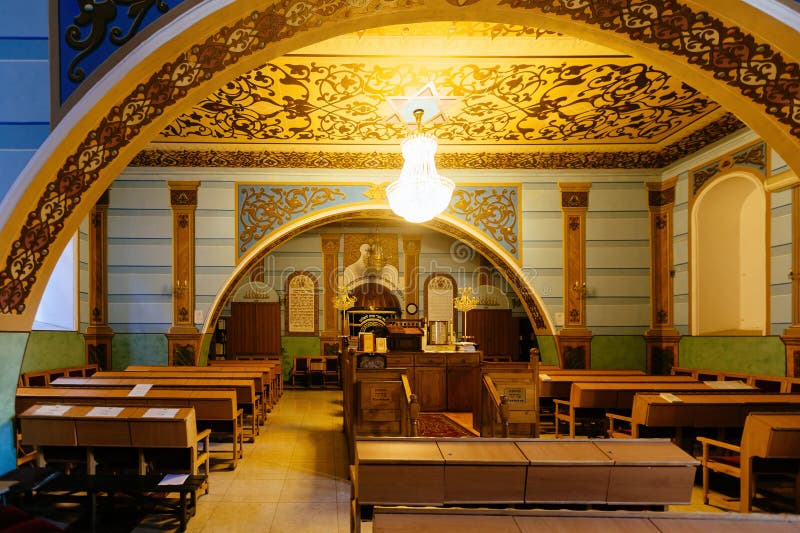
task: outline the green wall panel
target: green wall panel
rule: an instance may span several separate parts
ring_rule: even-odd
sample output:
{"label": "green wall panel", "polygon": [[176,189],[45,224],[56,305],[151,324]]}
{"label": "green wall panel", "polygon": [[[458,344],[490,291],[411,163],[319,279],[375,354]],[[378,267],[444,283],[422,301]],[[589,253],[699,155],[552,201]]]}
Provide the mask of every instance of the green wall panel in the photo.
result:
{"label": "green wall panel", "polygon": [[646,370],[646,344],[643,336],[626,336],[615,335],[611,336],[594,336],[591,345],[591,369],[631,369]]}
{"label": "green wall panel", "polygon": [[730,337],[698,337],[686,336],[681,339],[679,347],[679,366],[684,367],[735,372],[752,373],[764,375],[782,376],[786,374],[785,355],[785,347],[779,336],[757,337],[744,337],[740,336]]}
{"label": "green wall panel", "polygon": [[198,362],[198,366],[206,366],[208,361],[208,354],[212,338],[212,334],[206,334],[202,336],[199,357]]}
{"label": "green wall panel", "polygon": [[541,356],[541,363],[548,365],[559,365],[559,361],[558,352],[554,337],[549,335],[537,335],[537,341]]}
{"label": "green wall panel", "polygon": [[290,337],[286,336],[281,338],[282,352],[282,363],[283,377],[285,381],[290,378],[293,365],[293,358],[298,355],[303,356],[320,355],[321,345],[319,337],[311,337],[307,336],[301,337]]}
{"label": "green wall panel", "polygon": [[16,389],[22,363],[29,337],[29,333],[0,332],[0,359],[2,363],[0,367],[0,472],[5,473],[16,468],[16,459],[14,411]]}
{"label": "green wall panel", "polygon": [[28,340],[22,364],[22,372],[29,372],[76,366],[86,364],[84,342],[84,338],[81,333],[64,331],[32,331]]}
{"label": "green wall panel", "polygon": [[116,333],[112,339],[112,366],[114,370],[124,370],[128,365],[168,365],[168,348],[167,339],[164,334],[128,334]]}

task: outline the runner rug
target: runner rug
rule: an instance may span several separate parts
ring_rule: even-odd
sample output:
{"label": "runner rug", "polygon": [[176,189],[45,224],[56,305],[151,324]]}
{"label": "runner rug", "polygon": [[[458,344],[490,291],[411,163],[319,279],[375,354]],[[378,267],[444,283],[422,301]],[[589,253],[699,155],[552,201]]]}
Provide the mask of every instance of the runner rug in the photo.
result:
{"label": "runner rug", "polygon": [[418,434],[422,437],[474,437],[475,435],[457,423],[441,413],[421,413],[418,422]]}

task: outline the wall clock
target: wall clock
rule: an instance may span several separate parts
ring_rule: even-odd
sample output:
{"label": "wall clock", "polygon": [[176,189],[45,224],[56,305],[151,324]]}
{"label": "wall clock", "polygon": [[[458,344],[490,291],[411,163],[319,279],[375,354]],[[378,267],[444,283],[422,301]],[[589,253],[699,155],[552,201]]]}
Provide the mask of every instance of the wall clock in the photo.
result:
{"label": "wall clock", "polygon": [[405,309],[406,311],[409,315],[414,315],[418,312],[418,308],[417,304],[413,303],[408,303]]}

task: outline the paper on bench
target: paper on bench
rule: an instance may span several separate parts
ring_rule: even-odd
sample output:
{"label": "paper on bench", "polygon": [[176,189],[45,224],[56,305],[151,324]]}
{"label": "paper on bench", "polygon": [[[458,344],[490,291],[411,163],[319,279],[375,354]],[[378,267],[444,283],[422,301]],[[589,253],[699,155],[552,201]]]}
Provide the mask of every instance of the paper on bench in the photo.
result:
{"label": "paper on bench", "polygon": [[671,403],[681,403],[682,399],[672,393],[664,392],[665,393],[660,393],[660,397],[667,401]]}
{"label": "paper on bench", "polygon": [[133,388],[128,394],[129,397],[134,397],[145,396],[152,386],[152,384],[136,384]]}
{"label": "paper on bench", "polygon": [[105,407],[99,406],[91,409],[86,415],[92,417],[116,417],[123,411],[124,407]]}
{"label": "paper on bench", "polygon": [[74,406],[71,405],[58,404],[60,405],[45,405],[41,406],[36,410],[34,414],[38,415],[49,416],[62,416]]}
{"label": "paper on bench", "polygon": [[182,485],[188,479],[189,475],[187,474],[166,474],[162,480],[157,484],[161,486],[169,485],[174,486],[178,486]]}
{"label": "paper on bench", "polygon": [[174,418],[178,414],[179,408],[149,408],[143,415],[144,418]]}
{"label": "paper on bench", "polygon": [[551,377],[547,374],[540,374],[539,376],[541,381],[547,381],[551,380]]}
{"label": "paper on bench", "polygon": [[753,387],[741,381],[735,381],[719,380],[717,381],[704,381],[703,383],[712,388],[717,389],[752,389]]}

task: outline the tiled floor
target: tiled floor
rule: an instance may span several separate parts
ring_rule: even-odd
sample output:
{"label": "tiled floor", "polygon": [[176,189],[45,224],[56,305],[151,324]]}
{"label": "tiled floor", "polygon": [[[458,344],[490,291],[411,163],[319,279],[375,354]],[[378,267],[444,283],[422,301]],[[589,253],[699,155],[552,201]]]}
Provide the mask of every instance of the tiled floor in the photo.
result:
{"label": "tiled floor", "polygon": [[[255,533],[333,533],[350,531],[349,514],[350,486],[347,473],[349,464],[342,426],[342,396],[340,391],[299,391],[287,390],[268,418],[268,422],[254,443],[245,443],[244,457],[233,472],[220,463],[210,476],[210,492],[199,500],[197,514],[190,520],[187,531],[197,533]],[[148,531],[143,526],[136,531]]]}

